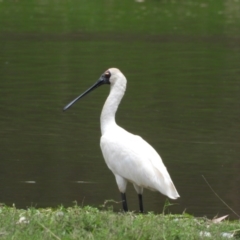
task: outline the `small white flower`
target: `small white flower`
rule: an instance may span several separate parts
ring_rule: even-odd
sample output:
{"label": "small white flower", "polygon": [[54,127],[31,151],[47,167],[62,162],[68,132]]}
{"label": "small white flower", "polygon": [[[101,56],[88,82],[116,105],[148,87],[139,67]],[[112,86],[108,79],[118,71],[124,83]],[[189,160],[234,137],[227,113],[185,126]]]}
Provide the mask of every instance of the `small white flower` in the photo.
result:
{"label": "small white flower", "polygon": [[202,237],[211,237],[211,233],[209,232],[202,231],[198,234]]}
{"label": "small white flower", "polygon": [[63,217],[64,216],[64,212],[60,211],[58,211],[57,213],[56,211],[56,216],[59,217]]}
{"label": "small white flower", "polygon": [[18,224],[23,224],[21,223],[25,224],[28,224],[29,222],[30,221],[25,218],[27,217],[20,217],[17,223]]}
{"label": "small white flower", "polygon": [[221,236],[227,238],[233,238],[234,236],[234,234],[232,233],[223,232],[222,234],[221,232]]}

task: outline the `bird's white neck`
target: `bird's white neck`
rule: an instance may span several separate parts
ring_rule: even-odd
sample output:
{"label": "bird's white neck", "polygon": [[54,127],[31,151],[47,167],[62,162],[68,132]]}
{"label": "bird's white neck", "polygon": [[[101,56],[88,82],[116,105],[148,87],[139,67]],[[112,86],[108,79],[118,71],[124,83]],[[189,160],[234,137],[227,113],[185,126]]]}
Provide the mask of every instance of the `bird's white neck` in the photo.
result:
{"label": "bird's white neck", "polygon": [[102,136],[106,131],[111,130],[112,127],[116,126],[115,115],[122,98],[125,92],[126,88],[126,83],[124,80],[124,84],[120,84],[116,82],[114,85],[111,85],[110,93],[107,99],[106,100],[102,110],[100,120],[101,126],[101,130]]}

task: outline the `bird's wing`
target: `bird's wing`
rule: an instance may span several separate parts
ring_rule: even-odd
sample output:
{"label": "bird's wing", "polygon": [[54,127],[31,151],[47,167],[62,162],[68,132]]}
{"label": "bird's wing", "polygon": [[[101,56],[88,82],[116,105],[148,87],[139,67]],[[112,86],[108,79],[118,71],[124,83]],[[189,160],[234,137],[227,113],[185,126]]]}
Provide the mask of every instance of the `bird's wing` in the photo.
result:
{"label": "bird's wing", "polygon": [[148,160],[147,162],[149,162],[147,164],[151,163],[152,168],[154,169],[155,175],[153,175],[155,181],[157,182],[158,190],[169,197],[175,199],[179,197],[179,195],[165,166],[161,158],[154,148],[143,139],[139,136],[135,136],[136,141],[138,144],[138,146],[141,146],[141,155],[145,157],[144,158]]}
{"label": "bird's wing", "polygon": [[119,175],[132,182],[139,186],[153,190],[159,191],[168,196],[172,198],[177,198],[178,194],[174,186],[166,168],[157,152],[144,140],[140,137],[127,132],[128,131],[123,130],[115,133],[103,135],[101,139],[101,148],[106,162],[108,166],[114,174]]}

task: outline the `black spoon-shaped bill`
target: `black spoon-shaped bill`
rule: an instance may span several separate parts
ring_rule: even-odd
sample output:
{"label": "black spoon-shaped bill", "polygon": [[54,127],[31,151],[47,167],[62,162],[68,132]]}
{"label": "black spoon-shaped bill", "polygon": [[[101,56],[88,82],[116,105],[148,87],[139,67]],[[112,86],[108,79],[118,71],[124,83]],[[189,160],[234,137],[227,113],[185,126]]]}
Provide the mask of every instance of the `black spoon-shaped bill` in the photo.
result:
{"label": "black spoon-shaped bill", "polygon": [[68,104],[63,108],[63,111],[65,111],[70,108],[73,104],[86,95],[93,90],[100,86],[104,84],[110,84],[109,80],[110,74],[111,73],[107,72],[106,73],[102,75],[96,83],[80,95]]}

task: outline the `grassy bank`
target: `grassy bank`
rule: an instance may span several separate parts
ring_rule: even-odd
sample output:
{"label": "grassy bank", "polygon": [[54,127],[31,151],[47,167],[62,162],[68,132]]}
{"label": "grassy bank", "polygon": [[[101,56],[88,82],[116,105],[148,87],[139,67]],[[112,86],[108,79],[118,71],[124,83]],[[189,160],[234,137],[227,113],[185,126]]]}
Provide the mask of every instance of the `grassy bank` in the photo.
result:
{"label": "grassy bank", "polygon": [[43,209],[30,208],[26,210],[3,206],[0,209],[0,239],[66,239],[148,239],[173,239],[177,240],[184,239],[226,239],[230,238],[239,239],[238,233],[240,228],[240,221],[230,221],[224,220],[217,223],[211,220],[204,218],[195,218],[186,214],[178,215],[165,214],[157,215],[152,213],[144,214],[138,214],[130,212],[125,214],[112,212],[111,210],[100,210],[89,206],[83,207],[76,206],[68,208],[60,207],[56,209],[47,208]]}

